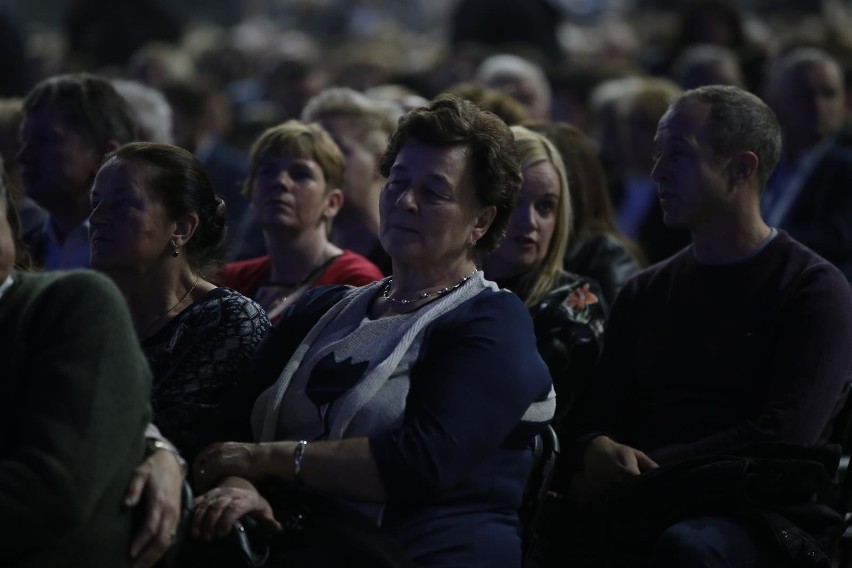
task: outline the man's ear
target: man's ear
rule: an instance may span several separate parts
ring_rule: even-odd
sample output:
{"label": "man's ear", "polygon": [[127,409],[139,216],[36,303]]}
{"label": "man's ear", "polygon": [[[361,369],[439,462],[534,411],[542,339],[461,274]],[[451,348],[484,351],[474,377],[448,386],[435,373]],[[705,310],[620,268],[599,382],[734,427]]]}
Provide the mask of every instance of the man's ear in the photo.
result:
{"label": "man's ear", "polygon": [[745,151],[737,154],[733,157],[728,165],[729,178],[734,185],[739,185],[757,175],[757,171],[759,163],[759,158],[752,151]]}
{"label": "man's ear", "polygon": [[196,231],[200,222],[198,214],[194,212],[185,215],[176,220],[172,234],[171,241],[176,248],[180,248],[186,245]]}

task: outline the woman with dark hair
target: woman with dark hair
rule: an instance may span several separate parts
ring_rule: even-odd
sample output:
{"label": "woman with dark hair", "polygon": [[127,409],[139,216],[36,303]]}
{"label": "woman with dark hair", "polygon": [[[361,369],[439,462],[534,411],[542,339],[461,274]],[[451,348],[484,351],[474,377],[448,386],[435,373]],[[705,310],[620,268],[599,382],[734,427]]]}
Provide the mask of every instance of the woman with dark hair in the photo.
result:
{"label": "woman with dark hair", "polygon": [[[286,312],[261,349],[250,382],[242,383],[228,423],[240,429],[232,435],[255,443],[230,442],[209,447],[196,459],[196,502],[193,533],[210,538],[226,536],[237,519],[248,514],[275,528],[287,503],[274,497],[276,488],[296,482],[307,490],[336,498],[365,515],[418,566],[518,567],[521,563],[519,508],[532,463],[531,440],[552,418],[555,403],[548,369],[538,354],[530,314],[518,297],[487,281],[476,266],[476,257],[495,248],[511,215],[521,181],[511,132],[501,119],[458,97],[440,96],[427,107],[412,110],[402,118],[379,164],[386,181],[380,196],[380,240],[392,260],[393,276],[359,288],[336,286],[312,290]],[[310,566],[376,565],[338,545],[314,551],[325,556]],[[288,561],[286,548],[273,551],[273,565],[296,566]]]}
{"label": "woman with dark hair", "polygon": [[547,137],[560,153],[567,176],[573,219],[573,230],[568,237],[568,243],[564,259],[564,269],[569,272],[590,277],[599,283],[607,304],[611,306],[618,291],[627,279],[640,270],[645,260],[637,246],[617,230],[612,203],[609,196],[606,175],[595,148],[585,134],[579,129],[566,123],[555,123],[540,121],[525,122],[526,127]]}
{"label": "woman with dark hair", "polygon": [[270,325],[264,311],[251,300],[227,288],[217,288],[208,278],[221,264],[225,246],[225,205],[215,194],[205,169],[191,153],[172,145],[139,142],[125,145],[109,155],[96,176],[91,196],[93,210],[90,219],[91,266],[110,276],[126,297],[138,336],[154,375],[152,398],[155,425],[189,458],[209,442],[210,421],[223,393],[234,384]]}

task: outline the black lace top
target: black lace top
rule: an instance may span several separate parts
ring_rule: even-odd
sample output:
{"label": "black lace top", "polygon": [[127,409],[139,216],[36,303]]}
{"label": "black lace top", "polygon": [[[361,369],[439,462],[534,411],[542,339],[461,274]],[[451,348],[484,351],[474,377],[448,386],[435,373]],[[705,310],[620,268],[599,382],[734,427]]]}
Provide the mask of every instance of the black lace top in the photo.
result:
{"label": "black lace top", "polygon": [[155,424],[159,427],[163,435],[173,443],[189,461],[213,439],[215,414],[223,396],[240,378],[248,362],[269,328],[269,320],[261,307],[250,299],[228,288],[219,287],[211,291],[181,313],[153,336],[143,341],[142,346],[153,372],[152,404]]}

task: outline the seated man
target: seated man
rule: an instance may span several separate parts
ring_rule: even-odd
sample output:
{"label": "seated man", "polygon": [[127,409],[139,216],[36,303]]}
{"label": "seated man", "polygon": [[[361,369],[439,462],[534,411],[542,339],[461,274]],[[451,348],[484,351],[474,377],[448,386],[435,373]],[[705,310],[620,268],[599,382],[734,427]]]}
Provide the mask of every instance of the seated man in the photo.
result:
{"label": "seated man", "polygon": [[37,274],[14,270],[17,242],[15,214],[4,186],[0,183],[0,359],[4,368],[0,376],[0,509],[0,564],[7,566],[128,566],[133,512],[122,505],[132,474],[144,455],[143,436],[149,417],[150,372],[138,344],[122,296],[108,279],[88,271]]}
{"label": "seated man", "polygon": [[[578,458],[572,489],[581,502],[595,504],[625,484],[637,487],[635,477],[661,466],[735,451],[751,443],[780,442],[800,447],[826,444],[835,417],[844,402],[852,367],[852,294],[840,270],[783,232],[766,225],[759,213],[759,197],[779,157],[782,142],[778,124],[770,109],[758,98],[736,87],[711,86],[688,91],[677,98],[660,120],[655,139],[657,158],[652,172],[667,226],[689,229],[693,243],[673,257],[642,272],[626,284],[615,301],[607,327],[598,393],[585,406],[584,436],[573,454]],[[723,509],[705,517],[679,519],[648,546],[646,559],[649,566],[779,566],[775,555],[781,552],[765,524],[749,523]],[[658,510],[641,512],[650,521]],[[819,548],[806,550],[816,556],[824,553]],[[636,551],[633,565],[639,565],[640,551]]]}

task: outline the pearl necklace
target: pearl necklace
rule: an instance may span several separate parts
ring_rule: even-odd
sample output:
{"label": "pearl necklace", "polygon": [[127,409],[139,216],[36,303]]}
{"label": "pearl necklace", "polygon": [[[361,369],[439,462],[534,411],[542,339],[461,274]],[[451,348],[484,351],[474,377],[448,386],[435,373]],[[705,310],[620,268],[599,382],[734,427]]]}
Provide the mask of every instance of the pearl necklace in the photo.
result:
{"label": "pearl necklace", "polygon": [[401,299],[390,297],[390,290],[393,280],[392,276],[389,278],[382,293],[382,299],[402,305],[407,305],[429,298],[437,298],[457,289],[477,273],[477,268],[472,273],[462,278],[455,284],[434,292],[420,292],[415,299]]}

